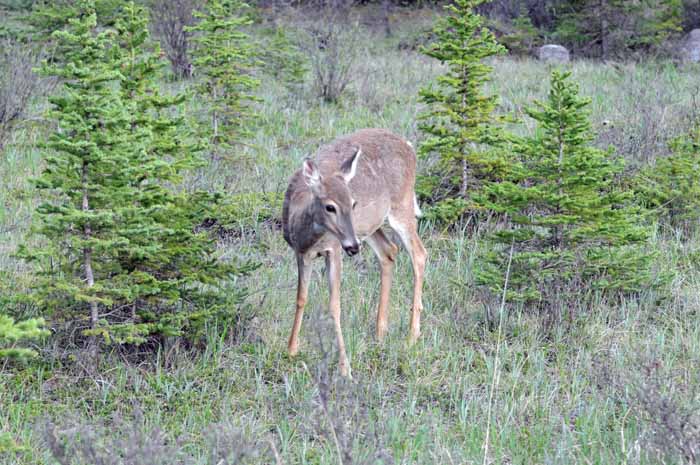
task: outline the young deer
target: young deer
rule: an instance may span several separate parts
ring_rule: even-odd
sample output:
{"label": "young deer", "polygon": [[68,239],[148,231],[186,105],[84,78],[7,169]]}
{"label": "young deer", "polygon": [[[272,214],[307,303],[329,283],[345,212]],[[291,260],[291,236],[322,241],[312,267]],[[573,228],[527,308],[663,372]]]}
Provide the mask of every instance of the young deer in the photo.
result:
{"label": "young deer", "polygon": [[393,265],[398,249],[383,233],[381,227],[386,220],[400,238],[411,257],[414,276],[414,285],[410,332],[410,341],[414,342],[420,335],[420,316],[422,309],[422,285],[427,253],[418,235],[416,218],[420,213],[414,191],[416,168],[416,157],[411,145],[400,137],[381,129],[365,129],[336,140],[318,151],[315,162],[309,159],[305,160],[301,169],[292,176],[285,197],[283,208],[284,238],[296,253],[298,268],[298,283],[295,318],[288,344],[289,353],[293,356],[298,352],[298,336],[307,299],[311,260],[319,256],[325,257],[330,293],[330,309],[334,322],[339,352],[339,368],[342,376],[350,376],[340,320],[341,247],[350,256],[358,254],[361,241],[366,241],[378,256],[381,272],[381,286],[377,317],[376,333],[379,340],[383,340],[388,328],[388,308]]}

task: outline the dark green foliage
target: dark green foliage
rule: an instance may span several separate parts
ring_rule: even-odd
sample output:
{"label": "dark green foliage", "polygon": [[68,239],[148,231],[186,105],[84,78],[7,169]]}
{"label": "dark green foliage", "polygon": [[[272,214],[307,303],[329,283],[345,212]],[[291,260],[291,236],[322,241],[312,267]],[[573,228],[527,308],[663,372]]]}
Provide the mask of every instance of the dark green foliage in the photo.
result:
{"label": "dark green foliage", "polygon": [[635,2],[624,0],[586,0],[574,2],[567,2],[556,28],[556,37],[575,52],[586,56],[599,57],[604,59],[617,58],[628,58],[631,53],[652,51],[659,47],[671,36],[681,30],[682,12],[682,0],[650,0]]}
{"label": "dark green foliage", "polygon": [[212,148],[219,156],[248,135],[248,125],[254,114],[251,104],[255,99],[252,92],[260,83],[252,74],[255,62],[251,38],[242,29],[252,22],[244,12],[248,5],[239,0],[212,0],[207,2],[205,11],[193,13],[198,20],[196,26],[186,29],[197,34],[192,38],[195,45],[193,61],[200,81],[199,94],[205,98],[211,125],[206,132],[210,134]]}
{"label": "dark green foliage", "polygon": [[44,319],[31,319],[19,322],[15,322],[12,318],[6,315],[0,314],[0,362],[4,359],[8,358],[17,359],[24,359],[36,356],[36,352],[30,349],[20,347],[16,347],[16,343],[31,339],[35,339],[45,335],[49,332],[43,329]]}
{"label": "dark green foliage", "polygon": [[666,51],[672,44],[668,39],[674,39],[683,29],[687,31],[698,26],[700,5],[697,0],[499,0],[480,6],[479,10],[493,21],[500,32],[499,38],[512,52],[519,53],[534,35],[542,37],[551,43],[559,43],[570,49],[575,56],[609,59],[629,59]]}
{"label": "dark green foliage", "polygon": [[550,310],[576,302],[581,303],[590,290],[627,293],[641,291],[652,282],[650,263],[652,258],[643,248],[649,232],[641,223],[640,211],[630,204],[631,192],[621,191],[616,184],[623,168],[621,159],[612,158],[612,153],[594,148],[591,144],[593,139],[587,108],[590,101],[579,96],[577,86],[568,80],[569,74],[554,72],[547,102],[538,102],[525,112],[538,123],[535,136],[515,141],[514,148],[519,158],[508,179],[485,187],[481,202],[493,212],[505,215],[509,221],[507,226],[491,234],[484,263],[478,274],[478,280],[498,296],[502,292],[511,246],[513,251],[510,277],[507,295],[509,301],[530,304],[542,309]]}
{"label": "dark green foliage", "polygon": [[488,80],[493,67],[483,63],[485,59],[502,53],[506,50],[498,44],[493,34],[483,26],[483,19],[472,10],[484,0],[458,0],[452,5],[445,6],[449,15],[440,20],[434,29],[435,41],[422,49],[423,53],[438,60],[447,66],[447,72],[438,78],[436,83],[420,91],[420,99],[428,105],[428,111],[422,115],[421,128],[428,136],[420,148],[420,153],[425,156],[436,153],[439,161],[429,176],[438,179],[431,182],[437,188],[432,193],[432,198],[441,202],[449,202],[449,218],[441,218],[447,220],[461,215],[469,204],[469,195],[483,186],[484,182],[501,178],[509,166],[500,152],[486,149],[488,145],[495,146],[503,139],[493,114],[498,97],[484,94],[483,87]]}
{"label": "dark green foliage", "polygon": [[631,41],[631,45],[634,49],[638,47],[644,50],[654,50],[664,45],[666,41],[672,38],[677,37],[682,30],[682,22],[684,18],[683,4],[683,0],[658,0],[651,1],[644,15],[644,19],[640,20],[640,32],[639,37]]}
{"label": "dark green foliage", "polygon": [[677,139],[671,145],[672,151],[671,155],[657,160],[654,165],[643,169],[635,179],[634,187],[640,200],[645,207],[653,211],[656,217],[660,218],[663,223],[667,223],[674,227],[682,227],[686,230],[693,230],[700,219],[700,126],[691,132],[688,136]]}
{"label": "dark green foliage", "polygon": [[540,32],[533,24],[529,16],[524,11],[521,15],[513,19],[507,27],[504,27],[504,34],[499,37],[499,41],[506,47],[511,54],[522,55],[527,55],[531,53],[536,45],[540,42]]}
{"label": "dark green foliage", "polygon": [[700,26],[700,0],[681,0],[682,5],[683,9],[682,16],[683,21],[682,22],[683,29],[687,31]]}
{"label": "dark green foliage", "polygon": [[230,286],[236,275],[251,268],[222,263],[216,257],[215,242],[197,227],[205,218],[214,216],[219,197],[205,192],[184,193],[177,188],[184,174],[202,163],[180,118],[171,116],[182,99],[160,96],[154,81],[161,66],[157,51],[148,51],[147,13],[130,2],[117,22],[117,31],[96,32],[96,16],[90,2],[81,2],[79,19],[70,20],[68,29],[54,34],[67,51],[65,65],[45,65],[43,73],[64,79],[63,91],[50,99],[53,106],[50,114],[58,128],[47,141],[46,167],[35,183],[44,200],[37,210],[35,232],[47,242],[41,247],[22,250],[22,256],[37,263],[37,303],[48,318],[82,328],[85,335],[100,335],[105,343],[141,343],[150,335],[193,335],[212,317],[234,315],[244,293]]}

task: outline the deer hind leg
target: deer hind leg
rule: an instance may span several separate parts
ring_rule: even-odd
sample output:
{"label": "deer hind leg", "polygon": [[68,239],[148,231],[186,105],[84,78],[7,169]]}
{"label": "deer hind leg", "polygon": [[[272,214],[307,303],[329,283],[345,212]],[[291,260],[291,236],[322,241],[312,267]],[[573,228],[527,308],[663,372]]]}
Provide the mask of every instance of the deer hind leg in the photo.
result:
{"label": "deer hind leg", "polygon": [[420,335],[420,319],[423,308],[422,299],[422,290],[425,266],[427,259],[427,253],[417,233],[417,222],[413,203],[410,203],[406,208],[396,214],[393,213],[389,215],[389,223],[392,229],[394,229],[400,237],[411,258],[414,277],[413,302],[411,314],[410,334],[409,340],[412,344],[417,340]]}
{"label": "deer hind leg", "polygon": [[341,328],[340,311],[340,301],[341,271],[342,259],[340,250],[335,249],[328,252],[326,256],[326,264],[330,294],[330,311],[333,318],[337,340],[339,355],[339,369],[342,376],[351,378],[350,369]]}
{"label": "deer hind leg", "polygon": [[312,267],[304,258],[301,254],[297,254],[298,276],[298,282],[296,304],[296,310],[294,322],[288,343],[288,351],[291,356],[295,356],[298,352],[298,337],[303,317],[304,309],[307,301],[309,284]]}
{"label": "deer hind leg", "polygon": [[380,266],[380,277],[381,281],[380,296],[377,313],[376,336],[379,341],[383,340],[388,330],[388,316],[390,292],[392,281],[392,273],[396,255],[399,248],[388,239],[380,228],[370,236],[366,238],[366,242],[371,246],[377,256]]}

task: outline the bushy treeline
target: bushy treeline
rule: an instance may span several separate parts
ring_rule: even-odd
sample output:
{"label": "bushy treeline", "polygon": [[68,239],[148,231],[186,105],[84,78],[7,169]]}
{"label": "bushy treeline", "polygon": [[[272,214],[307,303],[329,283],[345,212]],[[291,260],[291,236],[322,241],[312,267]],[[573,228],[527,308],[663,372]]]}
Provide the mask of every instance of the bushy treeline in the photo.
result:
{"label": "bushy treeline", "polygon": [[[529,53],[538,45],[553,42],[560,43],[573,51],[576,56],[609,59],[628,59],[662,52],[668,54],[670,41],[679,38],[683,32],[700,27],[700,8],[696,0],[648,0],[640,1],[606,0],[496,0],[479,5],[477,11],[489,18],[489,26],[497,35],[500,41],[513,53]],[[140,0],[141,5],[152,9],[156,30],[178,75],[189,76],[192,64],[187,57],[191,33],[186,30],[198,21],[192,12],[203,8],[206,2],[199,0]],[[28,13],[29,22],[36,31],[47,33],[57,28],[76,13],[76,0],[60,0],[53,2],[38,0],[3,0],[4,8]],[[391,5],[410,8],[433,7],[451,3],[437,0],[383,0],[352,2],[319,2],[315,0],[291,2],[296,8],[327,3],[334,9],[340,5],[381,3],[385,17]],[[100,23],[107,25],[113,24],[123,2],[112,0],[97,0],[95,5]],[[268,7],[272,10],[291,4],[275,0],[250,1],[252,7]]]}
{"label": "bushy treeline", "polygon": [[683,32],[700,26],[697,2],[689,0],[658,0],[636,1],[612,0],[554,0],[534,1],[496,0],[481,7],[480,12],[491,17],[491,25],[512,51],[518,53],[527,53],[535,46],[550,42],[560,43],[574,52],[577,56],[606,59],[626,59],[662,52],[669,55],[669,40],[678,38]]}

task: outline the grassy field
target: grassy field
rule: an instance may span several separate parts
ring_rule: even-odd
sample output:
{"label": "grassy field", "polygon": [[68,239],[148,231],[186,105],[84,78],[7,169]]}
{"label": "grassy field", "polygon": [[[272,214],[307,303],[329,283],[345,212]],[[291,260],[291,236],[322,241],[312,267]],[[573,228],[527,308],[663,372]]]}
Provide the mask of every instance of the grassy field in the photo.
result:
{"label": "grassy field", "polygon": [[[20,454],[0,456],[2,464],[51,464],[51,438],[60,433],[72,437],[84,463],[113,464],[115,450],[135,450],[134,464],[302,463],[307,464],[391,463],[412,464],[627,464],[682,463],[682,447],[698,447],[697,433],[682,430],[683,414],[698,415],[700,376],[700,271],[697,264],[700,240],[683,240],[673,231],[660,231],[652,242],[659,253],[659,269],[678,269],[669,300],[649,294],[634,300],[612,303],[601,301],[587,309],[575,306],[577,318],[565,327],[545,328],[537,316],[518,311],[500,315],[498,327],[488,328],[485,312],[499,313],[499,302],[486,299],[472,283],[480,236],[421,225],[421,234],[429,253],[425,287],[422,339],[410,348],[407,343],[412,277],[407,253],[400,254],[395,273],[388,338],[381,346],[372,338],[380,281],[373,254],[366,248],[357,258],[345,260],[342,294],[343,326],[353,373],[352,382],[338,377],[321,261],[315,268],[299,358],[286,356],[286,339],[292,323],[296,278],[294,258],[278,230],[254,219],[219,244],[222,257],[251,257],[263,265],[243,283],[251,289],[249,301],[253,314],[241,342],[233,345],[212,328],[203,352],[167,351],[136,364],[108,354],[97,375],[85,376],[80,355],[46,348],[53,356],[18,370],[0,370],[0,432],[9,432],[25,448]],[[200,187],[223,188],[232,194],[250,192],[283,192],[290,173],[321,143],[362,127],[386,127],[419,144],[417,92],[441,71],[435,62],[396,45],[410,32],[399,30],[393,40],[378,40],[368,33],[350,90],[339,105],[324,104],[313,98],[308,87],[291,91],[272,79],[265,79],[259,91],[260,123],[240,162],[215,161],[187,182]],[[667,153],[667,140],[684,132],[699,110],[697,70],[663,63],[629,64],[575,62],[570,68],[584,95],[592,97],[591,117],[602,147],[613,144],[632,168]],[[41,142],[46,134],[39,125],[26,125],[17,130],[0,158],[0,270],[22,274],[24,266],[10,256],[27,233],[34,201],[28,179],[41,168]],[[504,58],[496,62],[491,90],[500,96],[500,111],[522,117],[522,108],[547,93],[549,68],[529,59]],[[512,127],[517,132],[533,131],[532,123],[525,121]],[[186,109],[195,117],[200,108],[193,100]]]}

